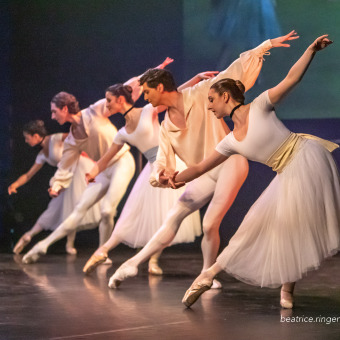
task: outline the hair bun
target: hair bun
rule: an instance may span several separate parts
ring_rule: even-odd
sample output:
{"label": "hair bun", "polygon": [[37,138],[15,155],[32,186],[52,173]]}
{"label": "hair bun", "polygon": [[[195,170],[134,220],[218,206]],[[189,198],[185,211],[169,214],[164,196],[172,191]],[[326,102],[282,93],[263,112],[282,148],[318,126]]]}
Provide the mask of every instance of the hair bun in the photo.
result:
{"label": "hair bun", "polygon": [[124,88],[126,90],[130,93],[134,92],[133,91],[132,87],[129,85],[125,85]]}
{"label": "hair bun", "polygon": [[236,85],[242,93],[243,95],[245,92],[245,87],[241,81],[240,80],[236,80],[235,83]]}

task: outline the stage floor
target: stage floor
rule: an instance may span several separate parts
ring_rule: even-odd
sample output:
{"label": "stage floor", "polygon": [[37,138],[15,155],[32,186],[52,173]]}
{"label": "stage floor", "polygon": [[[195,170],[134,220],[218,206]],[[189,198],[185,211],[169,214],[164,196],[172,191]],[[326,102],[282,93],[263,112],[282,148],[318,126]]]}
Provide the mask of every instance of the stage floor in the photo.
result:
{"label": "stage floor", "polygon": [[134,250],[122,246],[112,252],[113,266],[101,266],[91,276],[84,276],[81,270],[91,252],[82,248],[77,256],[67,256],[60,253],[50,254],[42,258],[40,262],[32,265],[24,265],[20,263],[21,257],[8,254],[0,254],[1,293],[1,316],[0,339],[122,339],[126,340],[163,339],[206,339],[210,340],[229,339],[265,340],[270,339],[340,339],[340,259],[339,255],[325,261],[319,271],[309,273],[296,287],[296,307],[291,311],[281,309],[279,305],[279,289],[268,289],[249,286],[240,282],[224,273],[219,276],[223,284],[223,290],[208,290],[190,310],[180,303],[186,290],[201,269],[201,254],[196,250],[190,251],[184,247],[165,250],[160,262],[165,274],[161,277],[148,276],[145,264],[141,267],[137,277],[127,280],[116,291],[107,287],[108,279],[123,260],[134,254]]}

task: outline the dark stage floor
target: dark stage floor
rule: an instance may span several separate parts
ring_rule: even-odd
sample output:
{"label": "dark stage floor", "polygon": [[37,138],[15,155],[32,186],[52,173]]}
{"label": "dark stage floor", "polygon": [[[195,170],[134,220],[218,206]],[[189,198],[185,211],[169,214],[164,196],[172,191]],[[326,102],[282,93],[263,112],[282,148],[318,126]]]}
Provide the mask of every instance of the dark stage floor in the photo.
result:
{"label": "dark stage floor", "polygon": [[[145,265],[141,268],[138,276],[123,283],[118,290],[112,290],[107,287],[108,279],[123,260],[135,252],[123,246],[112,252],[114,262],[112,266],[102,266],[90,276],[84,277],[81,270],[89,255],[90,251],[80,250],[79,256],[73,257],[62,254],[52,254],[44,257],[39,263],[32,265],[24,265],[20,263],[21,256],[15,257],[9,254],[0,254],[1,293],[1,318],[0,339],[122,339],[126,340],[153,339],[209,339],[250,339],[254,340],[281,339],[340,339],[340,256],[333,257],[325,262],[319,271],[311,273],[296,286],[296,306],[293,311],[281,310],[278,299],[279,289],[262,289],[244,284],[225,274],[220,276],[224,290],[211,290],[205,293],[191,309],[186,309],[181,303],[182,296],[200,270],[201,264],[201,255],[197,250],[193,251],[183,248],[175,248],[167,250],[162,257],[161,264],[165,273],[163,277],[154,277],[147,274]],[[298,322],[282,322],[282,317],[304,318]],[[320,322],[310,322],[318,317],[325,318]]]}

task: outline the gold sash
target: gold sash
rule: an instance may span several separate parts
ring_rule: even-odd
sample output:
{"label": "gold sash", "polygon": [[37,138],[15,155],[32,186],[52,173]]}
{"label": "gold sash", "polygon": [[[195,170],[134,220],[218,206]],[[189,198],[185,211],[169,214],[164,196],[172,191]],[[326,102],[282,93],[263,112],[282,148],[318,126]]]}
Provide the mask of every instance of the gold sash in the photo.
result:
{"label": "gold sash", "polygon": [[298,149],[303,139],[311,139],[317,141],[330,152],[334,151],[339,145],[335,143],[329,141],[312,135],[299,133],[291,133],[289,136],[273,154],[267,161],[266,165],[270,166],[275,172],[281,173],[286,166],[291,160]]}

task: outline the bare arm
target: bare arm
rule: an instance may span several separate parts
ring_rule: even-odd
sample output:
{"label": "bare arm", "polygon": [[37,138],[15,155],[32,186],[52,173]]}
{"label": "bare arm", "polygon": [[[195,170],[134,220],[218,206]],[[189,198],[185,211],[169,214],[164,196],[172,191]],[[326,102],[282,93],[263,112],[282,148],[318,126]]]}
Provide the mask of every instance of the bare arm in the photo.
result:
{"label": "bare arm", "polygon": [[42,168],[43,164],[35,163],[34,164],[27,173],[26,173],[22,175],[14,182],[8,187],[8,194],[10,195],[14,193],[17,193],[17,188],[24,185],[25,184]]}
{"label": "bare arm", "polygon": [[87,183],[94,182],[96,176],[107,168],[108,165],[111,160],[121,149],[124,145],[124,144],[120,145],[113,142],[109,150],[102,156],[98,162],[96,162],[90,172],[85,174],[86,181]]}
{"label": "bare arm", "polygon": [[203,72],[196,75],[192,78],[178,87],[178,91],[181,91],[186,88],[191,87],[195,85],[201,81],[201,80],[214,78],[219,72],[217,71],[205,71],[207,72]]}
{"label": "bare arm", "polygon": [[282,99],[301,81],[303,77],[314,57],[317,51],[319,51],[325,48],[333,42],[326,37],[329,35],[323,35],[315,40],[307,49],[297,62],[293,66],[290,70],[285,78],[276,86],[268,91],[269,98],[272,104],[276,104]]}
{"label": "bare arm", "polygon": [[169,183],[171,187],[175,189],[180,187],[185,183],[189,182],[209,171],[225,161],[228,157],[214,150],[212,154],[208,157],[198,164],[188,168],[182,172],[177,175],[176,174],[169,179]]}

